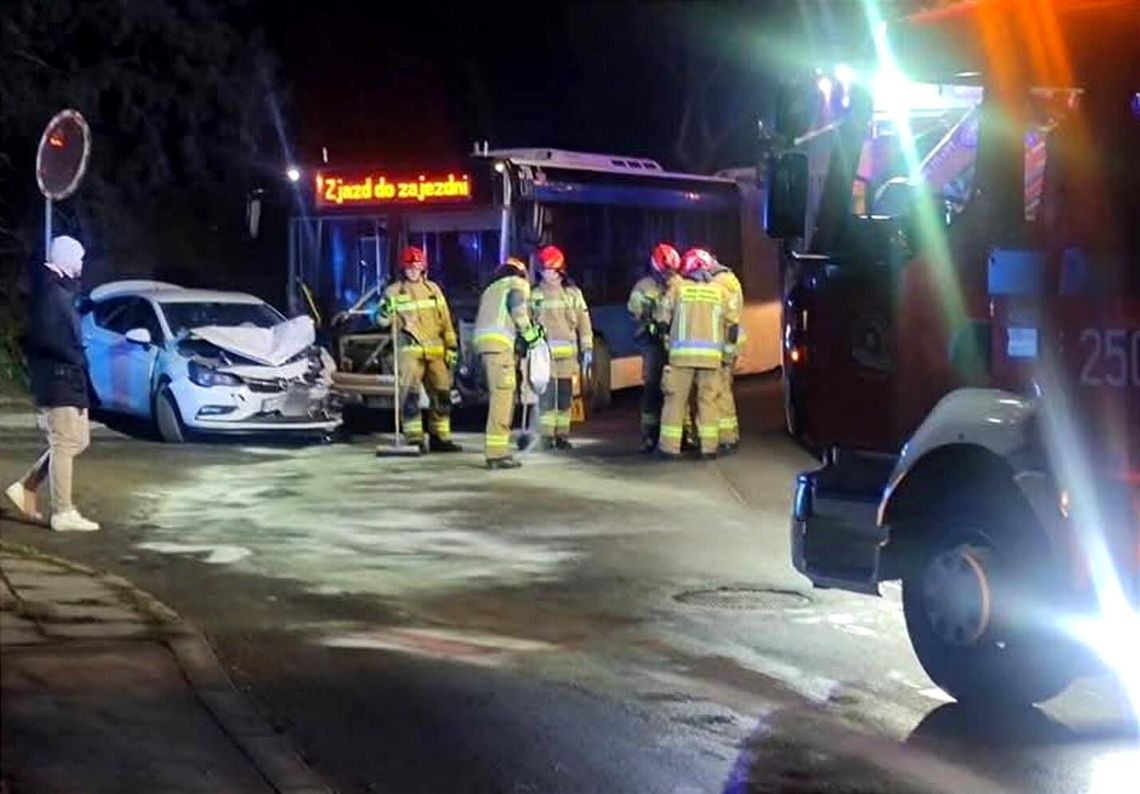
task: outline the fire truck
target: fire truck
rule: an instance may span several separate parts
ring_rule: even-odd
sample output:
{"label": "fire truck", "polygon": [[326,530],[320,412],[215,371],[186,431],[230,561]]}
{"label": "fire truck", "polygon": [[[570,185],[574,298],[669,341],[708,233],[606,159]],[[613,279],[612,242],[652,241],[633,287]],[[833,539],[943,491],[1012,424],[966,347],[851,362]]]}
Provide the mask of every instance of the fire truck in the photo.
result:
{"label": "fire truck", "polygon": [[795,482],[791,526],[793,565],[817,586],[878,595],[883,582],[901,581],[902,606],[912,647],[931,679],[957,700],[1017,704],[1040,702],[1060,692],[1077,676],[1107,666],[1121,675],[1140,709],[1140,196],[1140,6],[1133,0],[983,0],[948,3],[874,27],[875,57],[862,68],[849,65],[795,84],[778,104],[777,148],[770,158],[767,231],[781,241],[787,273],[782,312],[784,387],[789,431],[821,458],[821,467],[800,474]]}

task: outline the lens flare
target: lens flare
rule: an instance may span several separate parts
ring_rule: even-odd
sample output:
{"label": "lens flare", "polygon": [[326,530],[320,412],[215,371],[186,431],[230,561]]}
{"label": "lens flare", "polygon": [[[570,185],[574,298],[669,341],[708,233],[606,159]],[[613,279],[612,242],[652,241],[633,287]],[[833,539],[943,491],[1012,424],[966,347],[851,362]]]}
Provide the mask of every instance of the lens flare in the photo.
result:
{"label": "lens flare", "polygon": [[1140,776],[1140,751],[1125,751],[1107,754],[1097,759],[1093,766],[1087,794],[1115,794],[1134,789]]}
{"label": "lens flare", "polygon": [[[877,0],[863,0],[864,13],[872,36],[878,64],[874,93],[884,98],[885,108],[897,134],[909,181],[912,185],[919,186],[923,183],[921,158],[918,153],[907,100],[912,83],[900,69],[888,37],[887,25]],[[947,328],[959,327],[967,320],[966,303],[952,260],[942,208],[928,190],[915,190],[913,214],[920,246],[929,260],[941,302],[941,308]]]}

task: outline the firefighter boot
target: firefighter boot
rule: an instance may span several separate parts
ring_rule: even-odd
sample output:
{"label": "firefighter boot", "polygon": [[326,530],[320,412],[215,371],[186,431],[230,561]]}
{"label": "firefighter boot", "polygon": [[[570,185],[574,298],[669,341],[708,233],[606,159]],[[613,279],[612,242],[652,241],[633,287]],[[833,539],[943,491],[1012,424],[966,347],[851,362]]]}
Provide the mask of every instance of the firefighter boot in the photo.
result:
{"label": "firefighter boot", "polygon": [[430,438],[430,451],[437,453],[454,453],[463,451],[463,446],[448,438],[442,438],[433,434]]}
{"label": "firefighter boot", "polygon": [[486,464],[487,469],[492,470],[500,469],[505,470],[521,468],[522,463],[512,457],[505,457],[501,458],[487,459]]}

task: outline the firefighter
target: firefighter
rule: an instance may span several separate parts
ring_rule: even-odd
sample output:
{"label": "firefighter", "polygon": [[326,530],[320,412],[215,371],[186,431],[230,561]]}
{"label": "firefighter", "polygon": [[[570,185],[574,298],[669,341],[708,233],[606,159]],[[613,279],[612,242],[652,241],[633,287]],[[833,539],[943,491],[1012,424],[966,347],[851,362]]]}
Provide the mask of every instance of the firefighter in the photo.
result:
{"label": "firefighter", "polygon": [[[409,443],[427,448],[424,440],[430,440],[430,450],[436,452],[459,452],[462,447],[452,440],[450,427],[452,372],[458,358],[458,341],[447,302],[439,286],[425,277],[428,265],[425,253],[420,247],[408,246],[401,253],[401,277],[391,282],[385,290],[378,314],[379,325],[387,326],[395,315],[400,335],[400,393],[402,425]],[[424,433],[420,403],[421,384],[425,383],[430,403],[427,439]]]}
{"label": "firefighter", "polygon": [[668,327],[659,325],[654,318],[655,311],[671,281],[677,278],[682,259],[673,245],[661,241],[653,248],[649,263],[649,273],[635,284],[629,297],[627,308],[634,320],[637,329],[636,338],[641,347],[643,382],[641,405],[641,426],[644,452],[652,452],[657,448],[660,430],[662,402],[661,378],[665,360],[664,336],[668,334]]}
{"label": "firefighter", "polygon": [[712,282],[722,288],[725,294],[724,319],[724,354],[720,371],[720,384],[717,390],[717,408],[719,435],[718,453],[731,454],[738,450],[740,434],[733,389],[735,368],[739,352],[745,340],[741,325],[743,308],[743,294],[740,281],[732,270],[714,259],[709,270]]}
{"label": "firefighter", "polygon": [[542,327],[532,322],[529,309],[530,290],[526,264],[511,256],[492,275],[490,282],[481,295],[474,330],[475,349],[482,359],[489,393],[489,401],[485,435],[485,456],[487,469],[514,469],[522,465],[510,455],[510,434],[517,382],[517,349],[521,346],[528,349],[536,345],[543,337]]}
{"label": "firefighter", "polygon": [[679,458],[684,427],[691,397],[695,390],[697,429],[702,459],[715,459],[720,436],[716,408],[724,348],[724,323],[722,317],[726,300],[723,288],[711,281],[709,270],[714,260],[704,249],[691,249],[682,256],[681,277],[671,283],[655,312],[655,320],[669,327],[667,342],[667,362],[662,375],[664,398],[658,451],[668,458]]}
{"label": "firefighter", "polygon": [[552,381],[540,398],[542,445],[548,449],[568,450],[573,447],[569,440],[573,378],[591,369],[593,356],[593,332],[586,302],[582,292],[566,274],[564,253],[554,245],[546,245],[537,252],[541,270],[540,282],[532,292],[531,315],[544,330],[552,358]]}

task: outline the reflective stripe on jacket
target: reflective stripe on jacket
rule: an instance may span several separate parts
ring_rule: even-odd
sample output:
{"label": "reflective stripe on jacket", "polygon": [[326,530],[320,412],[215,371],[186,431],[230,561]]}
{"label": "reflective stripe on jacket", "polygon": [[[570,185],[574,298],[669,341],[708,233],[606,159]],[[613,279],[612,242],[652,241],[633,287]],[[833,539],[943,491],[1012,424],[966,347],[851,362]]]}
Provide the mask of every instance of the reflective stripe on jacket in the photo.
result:
{"label": "reflective stripe on jacket", "polygon": [[531,292],[531,315],[545,330],[552,357],[556,359],[577,359],[579,351],[592,351],[592,326],[584,296],[577,286],[556,285],[540,282]]}
{"label": "reflective stripe on jacket", "polygon": [[656,311],[655,320],[669,326],[668,358],[670,365],[701,368],[719,368],[724,355],[724,316],[726,299],[724,288],[714,283],[677,279],[671,283]]}
{"label": "reflective stripe on jacket", "polygon": [[[731,269],[723,266],[712,273],[712,282],[724,290],[726,299],[724,320],[726,329],[726,353],[731,356],[744,345],[745,339],[744,329],[742,324],[743,316],[743,292],[739,279]],[[735,346],[727,342],[728,337],[727,329],[732,326],[738,326],[738,332]]]}
{"label": "reflective stripe on jacket", "polygon": [[446,299],[438,285],[428,280],[412,282],[401,279],[393,282],[385,289],[384,296],[392,302],[394,312],[398,315],[400,328],[415,340],[415,345],[401,347],[409,353],[422,353],[427,359],[442,358],[446,350],[458,349],[458,341]]}
{"label": "reflective stripe on jacket", "polygon": [[488,285],[481,295],[474,330],[474,342],[477,353],[504,352],[513,352],[517,334],[531,327],[529,311],[530,284],[524,277],[512,273],[499,276]]}

